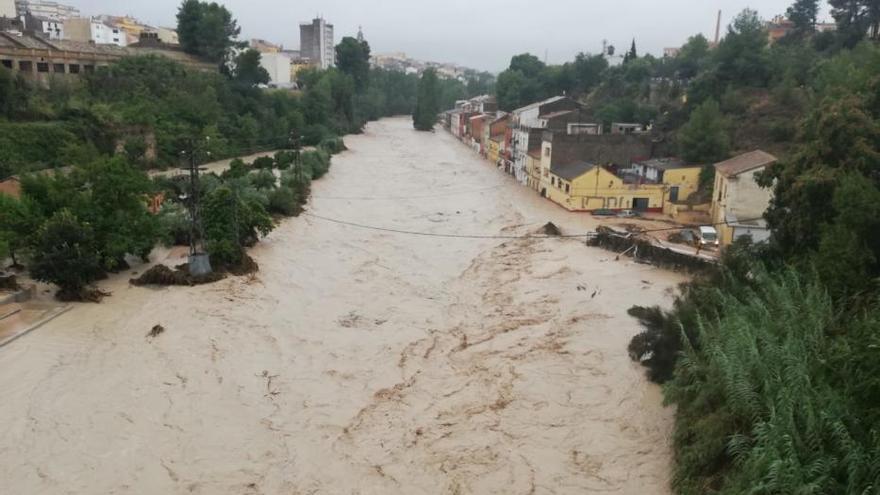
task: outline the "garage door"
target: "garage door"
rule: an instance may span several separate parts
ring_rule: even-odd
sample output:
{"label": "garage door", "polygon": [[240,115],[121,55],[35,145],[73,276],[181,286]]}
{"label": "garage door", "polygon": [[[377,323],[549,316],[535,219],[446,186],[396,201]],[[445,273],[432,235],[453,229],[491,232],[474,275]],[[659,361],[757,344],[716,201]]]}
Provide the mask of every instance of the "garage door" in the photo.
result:
{"label": "garage door", "polygon": [[633,198],[633,209],[638,210],[647,210],[649,207],[649,198]]}

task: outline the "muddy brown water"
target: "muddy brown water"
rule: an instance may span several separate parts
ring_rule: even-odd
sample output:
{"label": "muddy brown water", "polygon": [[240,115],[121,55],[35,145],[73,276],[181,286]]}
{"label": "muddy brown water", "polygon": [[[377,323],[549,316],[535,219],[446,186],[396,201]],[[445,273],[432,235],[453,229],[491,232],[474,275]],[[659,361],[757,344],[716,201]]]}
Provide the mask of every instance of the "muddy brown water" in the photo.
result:
{"label": "muddy brown water", "polygon": [[[0,352],[0,493],[393,494],[669,494],[671,411],[662,407],[660,392],[626,356],[626,343],[639,327],[625,312],[633,304],[668,304],[681,276],[614,258],[612,253],[587,247],[579,240],[515,240],[432,238],[361,229],[306,216],[286,221],[253,251],[261,273],[197,288],[150,289],[127,286],[127,274],[101,283],[114,294],[101,305],[81,305]],[[524,234],[552,221],[568,233],[591,229],[593,218],[566,212],[520,186],[445,133],[415,133],[408,119],[387,119],[370,125],[363,135],[346,138],[350,150],[336,157],[330,174],[314,184],[310,211],[321,216],[394,229],[466,234]],[[152,338],[146,334],[159,323],[166,331]]]}

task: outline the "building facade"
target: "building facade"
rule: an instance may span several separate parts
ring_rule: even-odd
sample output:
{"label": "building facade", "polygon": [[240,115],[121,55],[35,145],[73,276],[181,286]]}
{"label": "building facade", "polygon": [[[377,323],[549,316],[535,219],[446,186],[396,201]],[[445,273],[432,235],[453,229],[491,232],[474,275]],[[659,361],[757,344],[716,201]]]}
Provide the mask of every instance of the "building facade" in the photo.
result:
{"label": "building facade", "polygon": [[260,64],[269,74],[270,80],[270,84],[275,86],[282,87],[289,86],[291,82],[291,59],[285,54],[278,52],[270,52],[268,53],[261,53]]}
{"label": "building facade", "polygon": [[716,172],[711,213],[712,220],[718,230],[721,246],[727,246],[743,235],[750,235],[755,242],[762,242],[769,238],[770,233],[763,218],[773,196],[771,189],[761,187],[757,182],[755,175],[778,161],[776,157],[759,149],[733,158],[715,165]]}
{"label": "building facade", "polygon": [[3,17],[12,19],[17,17],[17,13],[15,0],[0,0],[0,18],[4,18]]}
{"label": "building facade", "polygon": [[304,23],[300,24],[300,46],[301,56],[309,59],[316,65],[323,69],[325,69],[335,66],[335,51],[334,28],[332,24],[328,24],[323,18],[314,18],[311,23]]}
{"label": "building facade", "polygon": [[80,17],[80,13],[78,9],[72,6],[67,5],[52,1],[44,0],[15,0],[15,5],[19,15],[24,15],[29,14],[38,17],[55,20],[63,20],[74,17]]}
{"label": "building facade", "polygon": [[90,42],[100,45],[114,45],[122,47],[127,46],[127,38],[125,33],[118,28],[106,24],[102,21],[96,18],[71,18],[64,21],[64,39],[86,43]]}
{"label": "building facade", "polygon": [[506,167],[522,185],[528,185],[528,175],[526,171],[526,164],[529,151],[540,147],[540,141],[543,130],[550,129],[556,122],[570,124],[570,112],[579,111],[581,107],[578,103],[567,97],[561,96],[552,98],[517,109],[512,112],[511,121],[512,134],[511,145],[511,163]]}

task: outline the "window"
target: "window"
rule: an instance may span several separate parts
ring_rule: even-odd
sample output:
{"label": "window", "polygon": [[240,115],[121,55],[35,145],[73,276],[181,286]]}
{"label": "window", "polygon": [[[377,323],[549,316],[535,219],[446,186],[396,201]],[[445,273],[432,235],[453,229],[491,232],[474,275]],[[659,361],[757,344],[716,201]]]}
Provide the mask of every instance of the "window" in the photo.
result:
{"label": "window", "polygon": [[546,147],[544,151],[544,156],[546,157],[550,157],[551,150],[550,147]]}
{"label": "window", "polygon": [[54,64],[53,65],[53,71],[56,73],[65,73],[65,65],[62,63],[56,63]]}
{"label": "window", "polygon": [[565,184],[565,191],[567,194],[570,193],[570,184],[566,183],[568,184]]}
{"label": "window", "polygon": [[79,74],[80,72],[80,65],[78,64],[70,64],[69,67],[69,73],[72,74]]}
{"label": "window", "polygon": [[87,65],[83,66],[83,68],[86,73],[93,73],[95,70],[95,66],[93,65]]}
{"label": "window", "polygon": [[19,70],[25,72],[31,72],[33,71],[33,67],[32,62],[28,61],[20,61],[19,64]]}
{"label": "window", "polygon": [[8,69],[12,69],[13,67],[13,61],[11,60],[5,59],[7,60],[2,60],[2,66]]}
{"label": "window", "polygon": [[38,62],[37,65],[37,71],[41,73],[48,73],[49,71],[49,64],[45,62]]}

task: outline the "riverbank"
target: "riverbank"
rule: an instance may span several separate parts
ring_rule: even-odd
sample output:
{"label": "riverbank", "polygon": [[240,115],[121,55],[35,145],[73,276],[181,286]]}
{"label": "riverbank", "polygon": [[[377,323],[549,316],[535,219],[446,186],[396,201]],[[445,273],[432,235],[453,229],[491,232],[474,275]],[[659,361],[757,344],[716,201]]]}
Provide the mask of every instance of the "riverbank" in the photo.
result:
{"label": "riverbank", "polygon": [[[194,288],[151,289],[128,286],[128,272],[99,284],[114,295],[102,305],[82,305],[1,351],[0,384],[7,394],[0,406],[0,472],[8,490],[17,493],[322,493],[669,493],[671,410],[662,408],[660,389],[647,383],[639,366],[630,362],[625,345],[640,328],[625,312],[632,305],[666,304],[682,276],[626,261],[615,262],[611,253],[585,247],[581,240],[477,239],[415,236],[349,226],[309,216],[287,220],[250,252],[261,266],[261,273]],[[388,119],[368,125],[365,134],[345,138],[350,150],[336,156],[329,174],[313,184],[309,213],[350,223],[431,234],[524,235],[551,221],[568,233],[592,231],[597,220],[563,211],[533,195],[474,156],[447,134],[414,133],[409,119]],[[160,336],[146,336],[157,323],[166,329]]]}

